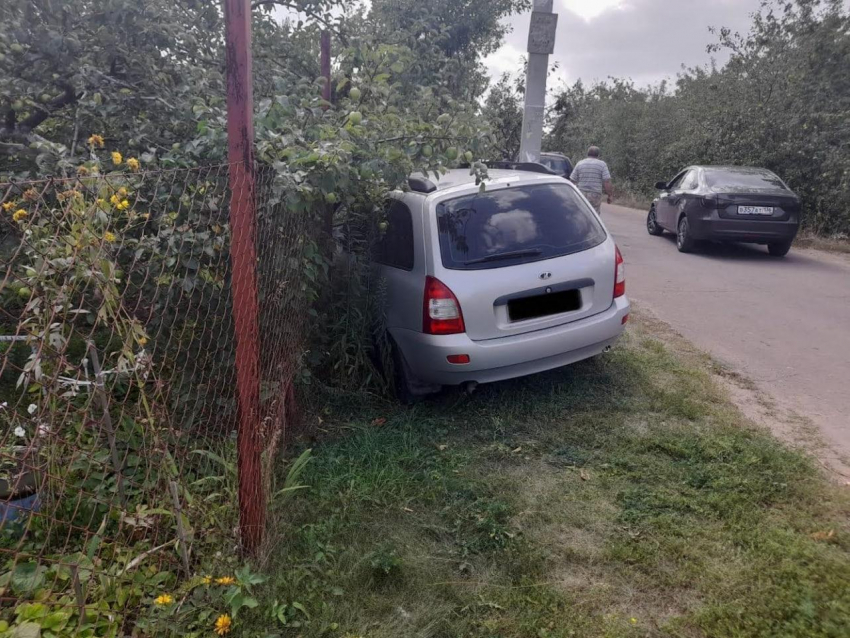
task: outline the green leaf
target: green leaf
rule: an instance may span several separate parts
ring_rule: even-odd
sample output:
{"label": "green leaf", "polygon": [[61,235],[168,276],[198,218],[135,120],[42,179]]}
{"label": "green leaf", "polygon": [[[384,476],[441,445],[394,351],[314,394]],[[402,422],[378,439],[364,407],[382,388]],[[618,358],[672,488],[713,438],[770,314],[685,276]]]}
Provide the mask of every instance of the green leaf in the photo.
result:
{"label": "green leaf", "polygon": [[301,603],[297,602],[293,602],[291,605],[293,608],[303,613],[307,618],[308,619],[310,619],[310,615],[307,610]]}
{"label": "green leaf", "polygon": [[[18,594],[30,594],[43,585],[44,581],[44,576],[48,568],[37,563],[29,563],[19,563],[15,568],[11,578],[11,586],[14,592]],[[33,604],[33,608],[38,606]],[[31,618],[35,616],[27,616]]]}
{"label": "green leaf", "polygon": [[41,626],[38,624],[30,622],[26,622],[19,625],[14,628],[11,634],[11,638],[41,638]]}

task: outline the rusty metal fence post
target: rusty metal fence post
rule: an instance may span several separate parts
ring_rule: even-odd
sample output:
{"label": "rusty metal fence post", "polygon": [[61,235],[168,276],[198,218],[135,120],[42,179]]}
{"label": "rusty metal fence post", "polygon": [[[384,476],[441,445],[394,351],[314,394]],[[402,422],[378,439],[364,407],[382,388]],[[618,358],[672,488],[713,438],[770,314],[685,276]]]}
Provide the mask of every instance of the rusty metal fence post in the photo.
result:
{"label": "rusty metal fence post", "polygon": [[232,290],[236,352],[238,411],[238,489],[241,537],[244,550],[250,554],[256,552],[262,544],[265,524],[265,498],[262,474],[262,441],[260,417],[259,315],[257,277],[255,187],[253,144],[253,112],[251,33],[251,0],[224,0],[226,40],[229,181],[231,193],[230,215],[232,238],[231,254],[232,264]]}

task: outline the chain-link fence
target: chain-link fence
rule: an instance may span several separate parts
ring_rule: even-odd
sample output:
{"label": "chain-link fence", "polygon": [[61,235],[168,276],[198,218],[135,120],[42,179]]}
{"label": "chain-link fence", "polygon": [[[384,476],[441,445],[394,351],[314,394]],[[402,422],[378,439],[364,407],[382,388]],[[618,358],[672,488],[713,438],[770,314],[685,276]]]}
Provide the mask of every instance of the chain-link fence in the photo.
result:
{"label": "chain-link fence", "polygon": [[[231,284],[242,274],[233,272],[229,207],[234,190],[250,185],[229,185],[229,165],[143,172],[136,166],[106,175],[91,174],[83,167],[75,178],[0,184],[0,601],[0,624],[20,622],[22,614],[53,614],[57,625],[70,635],[123,635],[129,626],[142,627],[156,593],[206,584],[207,548],[239,546],[239,508],[262,508],[271,485],[271,460],[282,438],[292,404],[292,386],[303,347],[309,288],[301,277],[310,246],[307,221],[286,211],[276,192],[273,169],[263,168],[256,173],[256,292],[259,357],[255,369],[236,371],[236,329]],[[260,483],[237,485],[242,459],[236,444],[247,421],[254,430],[243,444],[262,468]],[[259,394],[258,413],[240,421],[237,389],[247,375]]]}

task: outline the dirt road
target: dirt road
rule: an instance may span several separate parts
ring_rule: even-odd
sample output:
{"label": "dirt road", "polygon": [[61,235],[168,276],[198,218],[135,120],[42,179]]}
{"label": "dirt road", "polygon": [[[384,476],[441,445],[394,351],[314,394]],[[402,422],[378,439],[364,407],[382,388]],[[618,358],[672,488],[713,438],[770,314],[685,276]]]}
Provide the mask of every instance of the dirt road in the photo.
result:
{"label": "dirt road", "polygon": [[651,237],[645,230],[645,212],[616,206],[604,206],[602,215],[621,249],[627,265],[627,291],[630,297],[650,308],[659,317],[723,363],[750,379],[781,408],[809,418],[829,449],[822,449],[819,454],[849,479],[850,457],[850,258],[844,255],[793,249],[785,259],[770,258],[765,247],[745,245],[709,245],[697,254],[679,254],[673,236]]}

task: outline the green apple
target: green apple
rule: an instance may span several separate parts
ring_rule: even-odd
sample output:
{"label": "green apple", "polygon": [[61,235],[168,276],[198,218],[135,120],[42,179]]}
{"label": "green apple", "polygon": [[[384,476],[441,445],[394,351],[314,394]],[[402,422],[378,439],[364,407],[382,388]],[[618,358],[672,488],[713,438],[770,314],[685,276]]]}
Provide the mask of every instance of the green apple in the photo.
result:
{"label": "green apple", "polygon": [[467,162],[472,162],[473,158],[474,157],[472,152],[471,151],[467,151],[464,153],[464,157]]}
{"label": "green apple", "polygon": [[22,287],[18,289],[18,296],[24,299],[28,299],[31,295],[31,289],[25,286],[22,286]]}
{"label": "green apple", "polygon": [[385,221],[383,221],[378,224],[378,227],[381,232],[385,232],[386,231],[388,227],[388,223]]}
{"label": "green apple", "polygon": [[351,89],[349,93],[349,97],[351,100],[358,101],[361,99],[361,91],[357,88],[355,87]]}
{"label": "green apple", "polygon": [[458,149],[455,147],[449,147],[446,151],[446,155],[447,159],[452,160],[452,161],[457,159],[458,155]]}
{"label": "green apple", "polygon": [[362,122],[363,118],[362,114],[358,111],[352,111],[349,115],[349,120],[352,125],[358,125]]}
{"label": "green apple", "polygon": [[427,157],[431,157],[433,154],[433,149],[431,145],[427,144],[423,146],[421,151],[423,156],[427,158]]}

